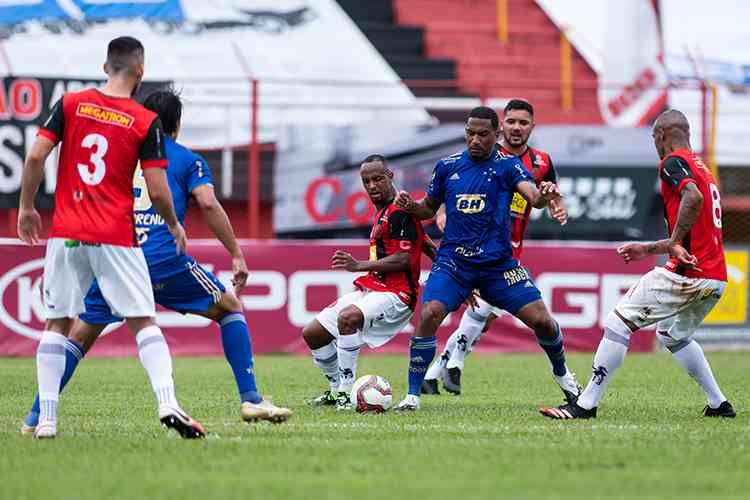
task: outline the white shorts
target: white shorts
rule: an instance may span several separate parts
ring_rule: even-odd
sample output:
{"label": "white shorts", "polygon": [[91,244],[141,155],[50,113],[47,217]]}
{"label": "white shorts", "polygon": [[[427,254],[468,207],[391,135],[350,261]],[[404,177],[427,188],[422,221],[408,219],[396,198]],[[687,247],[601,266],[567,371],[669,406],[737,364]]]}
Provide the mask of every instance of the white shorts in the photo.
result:
{"label": "white shorts", "polygon": [[84,299],[95,277],[107,303],[115,315],[125,318],[138,317],[155,317],[155,307],[152,287],[147,265],[142,250],[137,247],[130,247],[102,244],[92,244],[59,238],[50,238],[47,243],[43,280],[43,299],[46,319],[74,318],[85,311]]}
{"label": "white shorts", "polygon": [[726,286],[726,282],[711,279],[689,278],[670,272],[660,266],[650,271],[631,287],[618,303],[615,310],[620,316],[632,323],[639,329],[657,323],[657,332],[667,332],[670,337],[677,340],[688,338],[694,334],[697,328],[719,300]]}
{"label": "white shorts", "polygon": [[358,290],[342,296],[336,302],[322,310],[315,318],[332,336],[339,338],[338,321],[339,312],[349,305],[353,305],[361,311],[364,317],[364,323],[361,333],[362,341],[372,348],[378,347],[384,344],[405,328],[412,318],[413,312],[395,293],[366,290]]}

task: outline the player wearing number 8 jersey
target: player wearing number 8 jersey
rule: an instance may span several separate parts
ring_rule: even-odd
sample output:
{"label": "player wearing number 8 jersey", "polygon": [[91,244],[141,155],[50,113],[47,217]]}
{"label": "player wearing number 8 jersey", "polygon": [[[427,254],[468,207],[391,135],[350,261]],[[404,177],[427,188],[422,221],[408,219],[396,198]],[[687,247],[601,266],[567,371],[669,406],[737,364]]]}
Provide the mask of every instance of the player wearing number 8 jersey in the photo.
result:
{"label": "player wearing number 8 jersey", "polygon": [[174,428],[184,437],[203,437],[203,428],[182,411],[175,397],[170,354],[163,335],[155,323],[154,297],[144,256],[136,241],[132,215],[133,199],[132,180],[138,161],[142,166],[151,201],[175,237],[177,252],[185,249],[185,233],[176,216],[165,174],[167,164],[161,123],[154,113],[145,109],[131,98],[139,86],[144,73],[144,48],[138,40],[127,36],[110,41],[104,69],[109,79],[103,89],[65,94],[52,110],[29,153],[23,173],[18,228],[20,238],[30,244],[37,243],[42,223],[32,204],[43,175],[44,162],[57,144],[62,142],[58,166],[53,223],[46,249],[43,284],[46,325],[37,352],[37,375],[39,384],[40,416],[34,435],[39,438],[55,437],[57,430],[57,407],[60,385],[65,369],[65,353],[72,321],[84,310],[84,296],[95,278],[114,313],[125,318],[129,329],[136,337],[140,359],[148,374],[159,405],[159,418],[164,425]]}
{"label": "player wearing number 8 jersey", "polygon": [[680,111],[670,110],[658,117],[653,129],[654,144],[662,160],[659,165],[660,191],[663,199],[670,238],[651,243],[629,243],[617,249],[626,262],[643,259],[650,254],[669,254],[669,259],[664,267],[657,267],[642,277],[625,295],[605,320],[603,336],[595,356],[591,381],[576,402],[554,408],[541,408],[542,415],[557,419],[596,418],[598,404],[614,372],[623,363],[631,334],[656,322],[658,335],[679,365],[701,386],[708,400],[703,415],[710,417],[735,417],[735,411],[720,389],[700,346],[691,338],[700,324],[720,299],[726,285],[727,278],[723,247],[720,197],[716,181],[701,160],[690,150],[688,121]]}

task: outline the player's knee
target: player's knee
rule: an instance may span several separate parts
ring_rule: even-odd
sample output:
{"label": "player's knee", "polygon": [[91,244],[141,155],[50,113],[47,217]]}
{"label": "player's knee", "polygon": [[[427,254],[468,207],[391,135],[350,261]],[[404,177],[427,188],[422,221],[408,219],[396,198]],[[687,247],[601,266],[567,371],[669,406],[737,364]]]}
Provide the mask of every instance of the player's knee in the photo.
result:
{"label": "player's knee", "polygon": [[225,292],[222,297],[221,302],[224,308],[229,312],[243,312],[243,306],[241,300],[234,294],[229,292]]}
{"label": "player's knee", "polygon": [[668,332],[664,331],[658,331],[658,337],[666,348],[668,350],[673,354],[674,354],[681,350],[687,346],[693,341],[691,337],[679,339],[671,337]]}
{"label": "player's knee", "polygon": [[537,336],[552,337],[556,337],[558,330],[558,326],[555,320],[547,313],[540,316],[534,320],[533,328]]}
{"label": "player's knee", "polygon": [[630,338],[632,334],[632,329],[614,310],[606,316],[604,323],[604,337],[610,340],[624,345],[629,347]]}
{"label": "player's knee", "polygon": [[352,306],[348,306],[338,313],[337,324],[340,334],[345,335],[350,335],[361,329],[364,321],[364,317],[361,311],[356,307]]}
{"label": "player's knee", "polygon": [[434,323],[439,323],[443,320],[446,314],[445,306],[441,302],[437,301],[431,301],[424,304],[421,313],[421,321],[428,321]]}

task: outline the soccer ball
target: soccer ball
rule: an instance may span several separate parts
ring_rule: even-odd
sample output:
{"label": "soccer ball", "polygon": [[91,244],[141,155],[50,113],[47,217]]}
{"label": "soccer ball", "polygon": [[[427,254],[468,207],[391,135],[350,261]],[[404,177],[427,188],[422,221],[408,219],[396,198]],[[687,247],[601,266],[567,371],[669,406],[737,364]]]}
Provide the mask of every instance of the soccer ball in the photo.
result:
{"label": "soccer ball", "polygon": [[385,412],[392,405],[392,390],[390,384],[382,377],[375,375],[366,375],[357,379],[353,386],[351,394],[351,399],[355,406],[356,411],[360,413],[364,413],[368,412],[379,413]]}

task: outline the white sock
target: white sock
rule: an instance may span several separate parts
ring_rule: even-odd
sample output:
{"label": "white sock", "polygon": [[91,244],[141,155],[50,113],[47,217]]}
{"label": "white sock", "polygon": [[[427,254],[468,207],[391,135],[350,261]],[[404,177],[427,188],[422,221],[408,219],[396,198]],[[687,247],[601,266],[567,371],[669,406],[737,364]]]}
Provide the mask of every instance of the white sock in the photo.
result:
{"label": "white sock", "polygon": [[450,357],[446,365],[448,369],[456,367],[463,371],[466,358],[471,351],[473,345],[481,334],[486,322],[487,318],[467,308],[462,317],[458,328],[454,333],[456,336],[455,346],[451,352]]}
{"label": "white sock", "polygon": [[337,350],[335,342],[332,342],[318,349],[311,349],[311,353],[315,364],[320,368],[326,378],[329,382],[331,392],[337,392],[339,384],[339,364]]}
{"label": "white sock", "polygon": [[692,339],[677,346],[667,346],[672,353],[674,359],[699,385],[703,390],[706,395],[708,404],[712,408],[717,408],[727,399],[721,391],[715,379],[709,364],[700,345]]}
{"label": "white sock", "polygon": [[138,332],[136,336],[139,358],[148,375],[159,406],[164,405],[179,407],[175,397],[172,362],[168,346],[159,326],[151,325]]}
{"label": "white sock", "polygon": [[59,399],[59,390],[61,381],[65,368],[65,345],[68,338],[58,333],[44,330],[38,347],[36,356],[37,366],[38,387],[40,402],[40,421],[56,422],[57,403]]}
{"label": "white sock", "polygon": [[339,379],[338,392],[350,392],[356,379],[356,371],[359,352],[363,344],[360,334],[356,333],[351,335],[340,335],[337,342],[337,350],[339,369]]}
{"label": "white sock", "polygon": [[592,377],[583,393],[578,398],[577,405],[585,409],[590,409],[597,407],[616,369],[620,367],[624,360],[627,350],[627,346],[623,343],[611,340],[605,336],[601,340],[594,358],[592,374]]}
{"label": "white sock", "polygon": [[433,380],[442,379],[442,373],[450,357],[452,351],[455,345],[458,330],[456,330],[449,338],[441,355],[437,357],[428,369],[425,376],[425,380]]}

